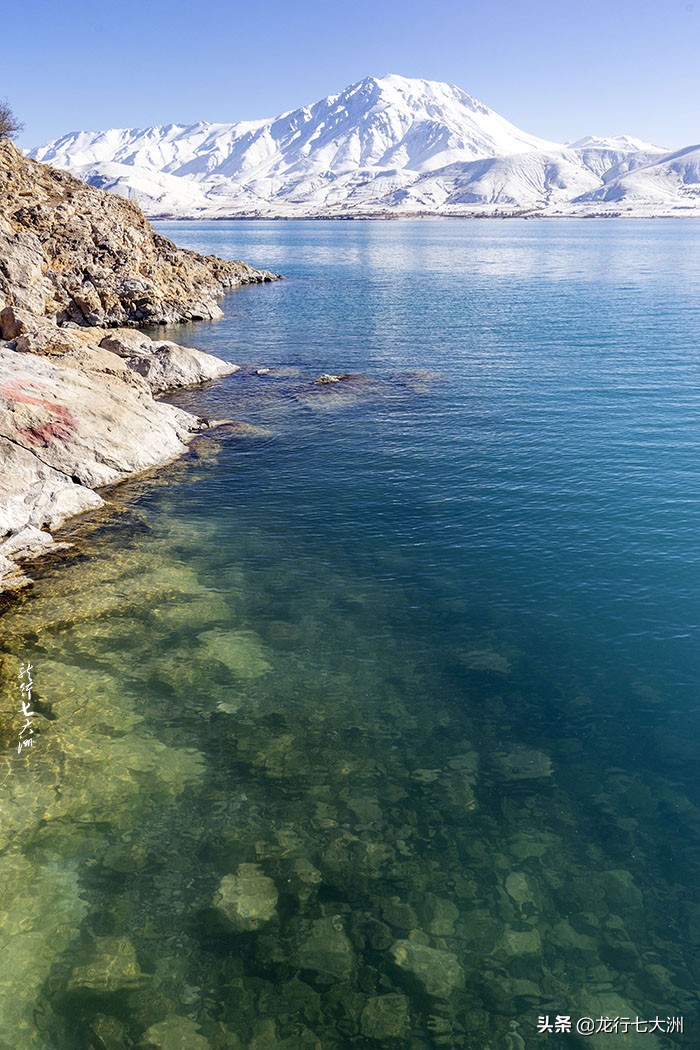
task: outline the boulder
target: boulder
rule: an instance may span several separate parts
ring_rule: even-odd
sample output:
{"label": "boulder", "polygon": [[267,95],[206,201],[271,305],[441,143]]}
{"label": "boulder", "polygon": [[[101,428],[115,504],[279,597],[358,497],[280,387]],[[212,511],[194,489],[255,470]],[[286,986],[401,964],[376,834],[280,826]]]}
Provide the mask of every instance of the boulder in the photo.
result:
{"label": "boulder", "polygon": [[340,916],[328,916],[313,921],[310,932],[302,942],[296,954],[296,960],[300,968],[312,971],[324,982],[330,982],[348,980],[352,974],[355,964],[355,959],[351,943],[346,933],[343,921]]}
{"label": "boulder", "polygon": [[252,931],[258,929],[275,917],[278,895],[274,881],[263,873],[258,864],[240,864],[235,874],[226,875],[221,881],[212,901],[213,906],[219,916],[228,927],[237,932]]}
{"label": "boulder", "polygon": [[330,385],[338,383],[342,381],[351,379],[352,375],[348,373],[340,374],[326,374],[324,373],[315,380],[315,385]]}
{"label": "boulder", "polygon": [[139,1050],[210,1050],[212,1044],[201,1034],[201,1030],[194,1020],[178,1015],[172,1014],[163,1020],[149,1027],[142,1037],[139,1043]]}
{"label": "boulder", "polygon": [[194,385],[238,371],[239,366],[222,361],[208,354],[167,341],[154,342],[140,332],[129,329],[119,329],[107,334],[100,343],[101,347],[124,359],[130,369],[143,376],[154,393]]}
{"label": "boulder", "polygon": [[380,1041],[392,1039],[401,1040],[406,1040],[410,1034],[411,1024],[408,999],[402,994],[387,994],[374,997],[369,1000],[361,1015],[361,1026],[362,1034],[367,1038]]}
{"label": "boulder", "polygon": [[67,986],[67,992],[92,992],[102,994],[126,991],[143,986],[147,979],[140,969],[134,945],[126,938],[97,937],[91,946],[85,962],[74,967],[71,972]]}
{"label": "boulder", "polygon": [[493,763],[496,770],[505,781],[517,781],[546,778],[550,777],[553,772],[550,756],[539,750],[522,747],[516,747],[512,751],[496,753],[493,757]]}
{"label": "boulder", "polygon": [[445,999],[464,985],[464,975],[463,970],[456,956],[451,952],[433,948],[413,940],[400,940],[395,942],[391,949],[391,954],[397,967],[405,973],[410,974],[422,987],[427,994],[436,998]]}

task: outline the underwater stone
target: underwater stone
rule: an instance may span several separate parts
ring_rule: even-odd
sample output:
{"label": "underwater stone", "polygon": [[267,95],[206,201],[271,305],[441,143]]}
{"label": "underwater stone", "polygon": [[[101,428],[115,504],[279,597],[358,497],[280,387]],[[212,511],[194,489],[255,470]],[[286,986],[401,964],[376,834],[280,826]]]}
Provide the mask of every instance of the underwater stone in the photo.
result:
{"label": "underwater stone", "polygon": [[519,918],[524,921],[532,920],[541,907],[541,896],[538,888],[533,878],[522,871],[512,871],[506,877],[504,885],[507,894],[514,906]]}
{"label": "underwater stone", "polygon": [[264,770],[265,775],[273,779],[302,775],[306,772],[307,756],[293,734],[285,733],[266,741],[265,748],[261,750],[255,755],[254,762],[255,766]]}
{"label": "underwater stone", "polygon": [[463,812],[472,812],[478,808],[478,803],[474,791],[475,777],[471,774],[465,774],[461,772],[454,772],[447,775],[444,779],[447,795],[451,804]]}
{"label": "underwater stone", "polygon": [[134,945],[126,938],[97,937],[94,941],[86,963],[73,967],[67,986],[68,992],[87,991],[99,993],[112,993],[141,987],[147,979],[140,969]]}
{"label": "underwater stone", "polygon": [[96,1050],[127,1050],[132,1044],[128,1041],[124,1027],[118,1019],[112,1016],[101,1014],[97,1014],[90,1024],[91,1042],[90,1046]]}
{"label": "underwater stone", "polygon": [[479,768],[479,756],[475,750],[468,750],[461,754],[456,755],[447,762],[447,768],[461,772],[473,775],[477,773]]}
{"label": "underwater stone", "polygon": [[391,947],[391,954],[397,966],[403,971],[411,974],[423,987],[428,994],[437,998],[447,998],[455,990],[464,986],[464,973],[456,956],[452,953],[407,940],[399,940]]}
{"label": "underwater stone", "polygon": [[553,772],[550,757],[542,751],[518,747],[509,752],[501,752],[494,755],[493,760],[494,766],[504,779],[512,781],[546,778],[551,776]]}
{"label": "underwater stone", "polygon": [[371,1039],[379,1040],[404,1038],[410,1034],[410,1027],[409,1000],[401,994],[388,994],[371,998],[363,1010],[361,1017],[361,1029],[364,1036]]}
{"label": "underwater stone", "polygon": [[313,921],[310,935],[302,943],[296,954],[297,962],[301,969],[312,970],[321,977],[332,981],[349,979],[353,971],[355,961],[351,942],[347,936],[341,916],[335,915]]}
{"label": "underwater stone", "polygon": [[235,874],[224,876],[214,896],[212,903],[218,914],[235,930],[239,932],[257,930],[275,916],[278,894],[274,881],[263,873],[258,864],[240,864]]}
{"label": "underwater stone", "polygon": [[201,1029],[193,1020],[177,1015],[170,1015],[166,1019],[151,1026],[144,1034],[139,1044],[140,1050],[210,1050],[211,1046],[208,1040],[201,1035]]}
{"label": "underwater stone", "polygon": [[620,917],[611,915],[606,920],[601,930],[602,937],[615,954],[617,964],[629,970],[637,968],[639,964],[639,953],[637,947],[631,938],[623,921]]}
{"label": "underwater stone", "polygon": [[636,884],[631,873],[623,868],[602,873],[606,887],[605,891],[607,900],[614,910],[619,910],[625,913],[642,912],[644,903],[642,892]]}
{"label": "underwater stone", "polygon": [[389,949],[394,939],[394,935],[391,930],[387,925],[371,915],[367,915],[363,920],[359,922],[359,931],[373,950],[383,952]]}
{"label": "underwater stone", "polygon": [[486,649],[482,650],[473,650],[459,655],[459,662],[469,670],[506,675],[511,674],[511,664],[506,658],[492,650]]}
{"label": "underwater stone", "polygon": [[292,876],[289,881],[292,889],[300,902],[306,903],[316,895],[318,888],[322,881],[321,873],[306,858],[299,858],[294,863]]}
{"label": "underwater stone", "polygon": [[256,678],[271,670],[271,666],[264,656],[265,648],[258,636],[253,631],[238,631],[225,628],[215,628],[201,634],[198,639],[197,656],[207,662],[216,661],[222,664],[238,677],[249,678]]}
{"label": "underwater stone", "polygon": [[470,949],[483,954],[491,954],[493,950],[500,929],[494,916],[490,910],[482,908],[476,908],[468,912],[465,922],[463,934],[464,942]]}
{"label": "underwater stone", "polygon": [[43,1050],[45,1043],[36,1029],[36,1007],[56,956],[67,949],[78,936],[88,906],[82,897],[76,861],[64,862],[59,869],[55,864],[34,866],[22,854],[6,852],[0,858],[0,1022],[0,1048],[9,1050],[11,1044],[3,1042],[4,1033],[12,1033],[11,1050],[23,1050],[30,1047]]}
{"label": "underwater stone", "polygon": [[548,941],[565,951],[577,952],[582,957],[590,956],[592,958],[598,958],[600,950],[600,937],[596,938],[577,932],[571,924],[565,919],[561,919],[550,927]]}
{"label": "underwater stone", "polygon": [[373,879],[380,877],[385,866],[393,857],[393,852],[388,843],[359,838],[344,830],[338,837],[331,842],[323,855],[323,866],[327,875],[346,880],[352,884],[360,876]]}
{"label": "underwater stone", "polygon": [[664,1003],[672,1005],[678,1001],[680,993],[674,982],[672,973],[663,966],[656,964],[648,964],[636,976],[638,985],[659,1003]]}
{"label": "underwater stone", "polygon": [[402,901],[397,897],[392,897],[382,903],[381,908],[382,917],[389,925],[401,930],[405,930],[409,931],[418,927],[418,919],[415,911],[410,905]]}
{"label": "underwater stone", "polygon": [[520,862],[532,858],[540,859],[550,853],[561,855],[564,846],[561,838],[548,832],[533,828],[518,832],[512,837],[508,852],[513,859]]}
{"label": "underwater stone", "polygon": [[501,954],[512,956],[540,955],[542,948],[539,932],[535,929],[523,931],[507,929],[498,942],[497,951]]}
{"label": "underwater stone", "polygon": [[454,935],[455,922],[459,919],[459,909],[451,900],[431,896],[428,901],[432,917],[429,924],[429,932],[435,937],[445,937]]}
{"label": "underwater stone", "polygon": [[148,853],[143,845],[136,843],[116,843],[107,848],[102,860],[102,867],[105,871],[123,874],[131,874],[139,872],[146,866],[148,859]]}

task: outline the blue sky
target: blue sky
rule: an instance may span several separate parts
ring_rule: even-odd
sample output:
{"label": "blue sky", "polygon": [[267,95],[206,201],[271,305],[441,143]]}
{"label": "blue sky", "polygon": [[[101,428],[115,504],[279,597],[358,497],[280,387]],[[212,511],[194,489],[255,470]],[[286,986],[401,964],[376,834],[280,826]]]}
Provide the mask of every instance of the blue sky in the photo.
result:
{"label": "blue sky", "polygon": [[127,0],[89,5],[73,0],[48,5],[45,0],[19,0],[4,11],[0,98],[6,96],[26,128],[18,143],[29,148],[72,130],[208,120],[225,122],[269,116],[313,101],[364,77],[390,72],[454,82],[532,134],[555,140],[573,140],[587,134],[632,134],[672,148],[700,141],[700,0],[588,0],[504,0],[500,4],[442,1],[431,15],[424,0],[284,3],[186,2],[179,0]]}

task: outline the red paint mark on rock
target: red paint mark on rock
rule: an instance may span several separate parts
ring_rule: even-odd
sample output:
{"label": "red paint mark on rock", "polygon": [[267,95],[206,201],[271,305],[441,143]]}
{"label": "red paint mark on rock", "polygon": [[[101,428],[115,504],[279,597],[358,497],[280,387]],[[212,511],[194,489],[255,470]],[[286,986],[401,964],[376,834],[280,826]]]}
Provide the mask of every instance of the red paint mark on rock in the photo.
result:
{"label": "red paint mark on rock", "polygon": [[75,426],[69,427],[59,421],[49,421],[45,423],[23,428],[18,428],[16,432],[18,436],[26,440],[29,444],[39,447],[46,447],[56,441],[64,442],[68,441],[75,431]]}
{"label": "red paint mark on rock", "polygon": [[0,384],[0,394],[8,401],[27,405],[41,409],[49,418],[15,430],[17,435],[33,445],[45,447],[55,441],[66,442],[75,434],[78,428],[77,420],[67,408],[39,395],[45,393],[45,386],[30,380],[25,383],[15,380]]}

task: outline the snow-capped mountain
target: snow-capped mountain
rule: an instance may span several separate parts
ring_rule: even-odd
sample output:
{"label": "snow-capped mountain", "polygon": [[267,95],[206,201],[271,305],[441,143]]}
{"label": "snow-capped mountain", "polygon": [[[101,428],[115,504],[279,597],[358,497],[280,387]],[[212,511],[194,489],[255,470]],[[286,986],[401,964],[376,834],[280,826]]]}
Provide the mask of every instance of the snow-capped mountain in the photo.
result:
{"label": "snow-capped mountain", "polygon": [[618,169],[605,181],[603,186],[590,192],[580,199],[580,203],[591,202],[620,202],[652,209],[662,206],[673,206],[676,211],[700,208],[700,145],[696,145],[661,156],[650,156],[646,163]]}
{"label": "snow-capped mountain", "polygon": [[626,135],[607,139],[590,136],[567,145],[544,140],[519,129],[454,85],[391,75],[366,79],[313,104],[269,120],[71,133],[31,152],[34,158],[72,172],[90,183],[135,199],[149,215],[185,217],[367,215],[388,213],[481,214],[542,211],[553,214],[602,212],[632,208],[674,209],[700,206],[696,190],[698,155],[671,153]]}

